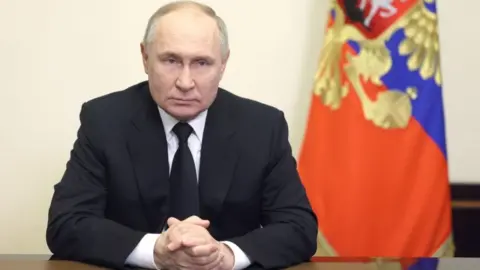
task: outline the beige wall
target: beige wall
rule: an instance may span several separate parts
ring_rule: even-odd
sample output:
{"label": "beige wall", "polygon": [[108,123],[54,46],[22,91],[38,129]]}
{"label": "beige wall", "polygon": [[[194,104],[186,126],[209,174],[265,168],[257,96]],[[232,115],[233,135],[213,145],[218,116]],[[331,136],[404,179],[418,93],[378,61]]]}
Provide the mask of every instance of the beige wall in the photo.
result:
{"label": "beige wall", "polygon": [[[0,253],[48,253],[44,238],[47,212],[53,186],[61,177],[78,127],[78,114],[82,102],[105,93],[122,89],[145,78],[141,65],[139,45],[148,16],[165,1],[159,0],[128,1],[124,0],[90,0],[76,1],[54,0],[0,0],[0,142]],[[314,0],[263,0],[211,0],[203,2],[211,4],[224,18],[229,26],[232,54],[222,85],[234,92],[278,107],[285,111],[291,130],[291,140],[295,153],[300,144],[309,103],[309,93],[321,43],[328,1]],[[440,5],[442,19],[442,42],[449,130],[448,135],[453,179],[464,181],[480,180],[480,173],[476,169],[480,144],[480,125],[475,116],[479,114],[480,107],[475,105],[480,92],[475,89],[476,64],[478,60],[474,47],[478,47],[478,35],[467,36],[467,28],[461,26],[473,21],[475,9],[470,5],[444,0]]]}

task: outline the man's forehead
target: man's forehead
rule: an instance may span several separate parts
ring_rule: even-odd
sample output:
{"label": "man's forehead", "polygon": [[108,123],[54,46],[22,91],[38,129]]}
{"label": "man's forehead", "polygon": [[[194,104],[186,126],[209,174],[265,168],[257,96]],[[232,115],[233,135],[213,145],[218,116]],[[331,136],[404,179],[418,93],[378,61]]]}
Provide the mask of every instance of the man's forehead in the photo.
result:
{"label": "man's forehead", "polygon": [[173,26],[199,26],[212,27],[216,27],[216,23],[214,19],[203,12],[197,8],[183,8],[178,10],[172,11],[170,13],[166,14],[159,19],[159,25],[170,27]]}
{"label": "man's forehead", "polygon": [[215,44],[220,42],[219,30],[214,20],[206,15],[201,13],[201,16],[189,16],[189,14],[184,15],[184,14],[178,16],[173,13],[166,15],[159,20],[155,30],[156,39],[161,42],[201,43]]}
{"label": "man's forehead", "polygon": [[161,17],[157,23],[155,31],[156,37],[165,36],[195,38],[212,38],[219,35],[219,30],[214,19],[197,11],[195,12],[173,12]]}

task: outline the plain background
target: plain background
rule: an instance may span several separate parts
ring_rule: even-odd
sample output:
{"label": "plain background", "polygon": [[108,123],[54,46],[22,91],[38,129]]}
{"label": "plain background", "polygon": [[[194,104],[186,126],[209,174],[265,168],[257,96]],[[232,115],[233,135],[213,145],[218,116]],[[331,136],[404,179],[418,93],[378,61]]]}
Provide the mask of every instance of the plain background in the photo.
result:
{"label": "plain background", "polygon": [[[0,253],[46,253],[45,232],[48,208],[54,185],[62,176],[79,123],[78,116],[81,104],[90,99],[128,86],[146,79],[142,66],[139,43],[149,16],[167,0],[90,0],[76,1],[54,0],[0,0],[0,240]],[[292,146],[296,155],[301,142],[309,104],[313,79],[322,42],[328,4],[328,0],[209,0],[204,2],[212,5],[228,24],[231,44],[231,56],[222,85],[235,93],[273,105],[283,110],[290,126]],[[480,40],[474,30],[480,4],[473,1],[459,1],[439,0],[441,46],[444,82],[449,162],[452,182],[480,182],[478,167],[480,146],[479,102],[480,92],[476,88]]]}

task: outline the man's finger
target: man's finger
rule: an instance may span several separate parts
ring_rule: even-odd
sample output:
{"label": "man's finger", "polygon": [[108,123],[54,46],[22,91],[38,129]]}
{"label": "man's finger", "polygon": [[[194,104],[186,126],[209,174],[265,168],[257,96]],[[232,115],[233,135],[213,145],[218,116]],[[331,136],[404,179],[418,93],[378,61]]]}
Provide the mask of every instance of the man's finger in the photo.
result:
{"label": "man's finger", "polygon": [[191,236],[186,235],[182,237],[182,241],[181,242],[184,247],[191,247],[203,245],[208,244],[208,240],[205,237]]}
{"label": "man's finger", "polygon": [[205,220],[200,218],[197,216],[192,216],[183,221],[186,222],[188,222],[196,225],[201,226],[205,228],[207,228],[210,224],[209,220]]}
{"label": "man's finger", "polygon": [[214,253],[210,255],[202,257],[191,257],[191,260],[193,264],[197,266],[197,268],[207,269],[214,270],[221,270],[222,268],[221,269],[223,262],[224,254],[218,253]]}
{"label": "man's finger", "polygon": [[198,245],[191,247],[185,249],[185,253],[193,257],[204,257],[209,256],[218,251],[218,247],[216,245],[212,244],[207,244],[203,245]]}
{"label": "man's finger", "polygon": [[173,227],[172,226],[180,223],[181,221],[173,217],[169,217],[171,218],[168,218],[167,223],[169,227]]}
{"label": "man's finger", "polygon": [[202,227],[207,228],[211,225],[210,224],[209,220],[203,220],[196,216],[192,216],[182,221],[179,220],[173,217],[168,218],[167,223],[169,227],[179,224],[183,222],[187,222],[188,223],[197,225]]}
{"label": "man's finger", "polygon": [[220,254],[215,261],[214,261],[206,267],[207,269],[218,270],[223,269],[223,259],[224,255],[222,254]]}
{"label": "man's finger", "polygon": [[179,247],[182,247],[182,241],[170,241],[172,242],[168,243],[167,248],[170,252],[173,252],[181,248]]}

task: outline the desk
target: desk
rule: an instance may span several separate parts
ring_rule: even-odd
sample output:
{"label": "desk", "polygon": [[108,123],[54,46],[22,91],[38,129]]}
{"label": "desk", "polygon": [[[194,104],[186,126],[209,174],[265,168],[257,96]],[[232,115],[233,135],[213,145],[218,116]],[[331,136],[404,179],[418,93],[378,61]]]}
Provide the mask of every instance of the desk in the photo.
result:
{"label": "desk", "polygon": [[[415,263],[410,260],[402,262],[411,266],[401,266],[400,262],[386,259],[379,260],[355,259],[337,259],[323,260],[316,262],[307,263],[290,268],[290,270],[476,270],[480,269],[480,259],[472,258],[448,258],[443,259],[420,259]],[[20,255],[0,255],[0,270],[80,270],[99,270],[106,269],[98,267],[75,262],[59,261],[48,261],[49,256],[33,255],[34,256]]]}

